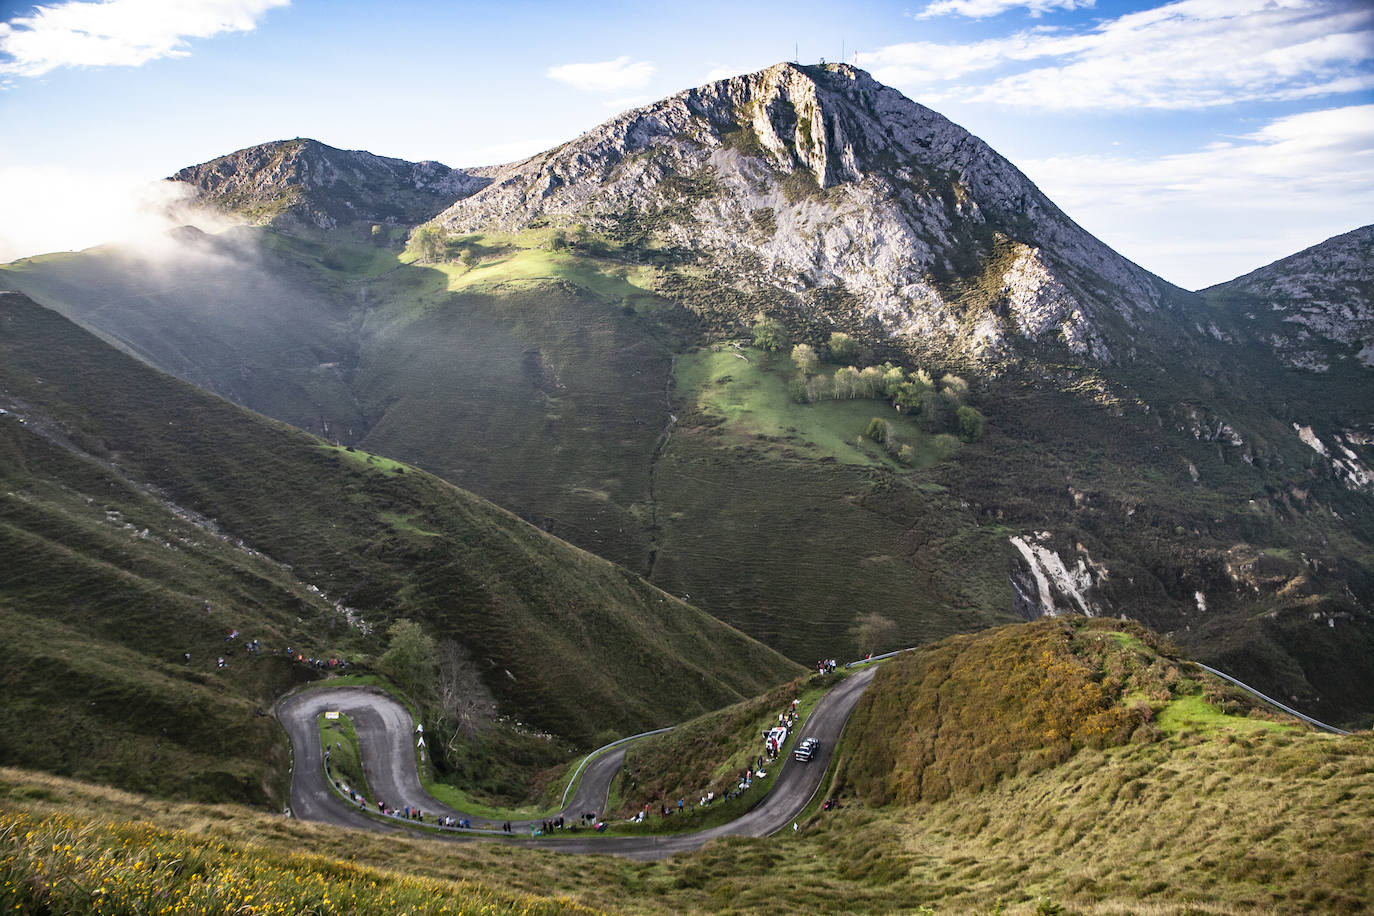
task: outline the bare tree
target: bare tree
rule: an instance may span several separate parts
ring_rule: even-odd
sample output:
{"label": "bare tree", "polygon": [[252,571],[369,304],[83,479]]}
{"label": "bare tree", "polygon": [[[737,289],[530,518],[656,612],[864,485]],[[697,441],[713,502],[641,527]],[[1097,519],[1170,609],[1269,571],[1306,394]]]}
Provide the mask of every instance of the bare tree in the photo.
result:
{"label": "bare tree", "polygon": [[486,723],[495,719],[496,706],[493,696],[483,682],[468,649],[452,639],[441,642],[438,650],[437,689],[441,719],[454,731],[450,746],[459,739],[474,737]]}
{"label": "bare tree", "polygon": [[829,377],[823,374],[818,374],[808,379],[805,386],[807,399],[812,402],[819,400],[826,392],[829,389],[830,381]]}
{"label": "bare tree", "polygon": [[851,632],[855,639],[860,653],[870,654],[878,651],[880,647],[889,646],[895,642],[899,634],[899,629],[896,622],[875,612],[871,612],[858,617]]}

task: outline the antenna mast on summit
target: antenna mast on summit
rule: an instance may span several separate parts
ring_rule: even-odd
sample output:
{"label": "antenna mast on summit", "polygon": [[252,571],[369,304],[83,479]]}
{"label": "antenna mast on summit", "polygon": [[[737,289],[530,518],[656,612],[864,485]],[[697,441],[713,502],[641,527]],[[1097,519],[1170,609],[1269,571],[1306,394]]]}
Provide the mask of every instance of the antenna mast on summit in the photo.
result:
{"label": "antenna mast on summit", "polygon": [[794,43],[794,63],[799,63],[799,43]]}

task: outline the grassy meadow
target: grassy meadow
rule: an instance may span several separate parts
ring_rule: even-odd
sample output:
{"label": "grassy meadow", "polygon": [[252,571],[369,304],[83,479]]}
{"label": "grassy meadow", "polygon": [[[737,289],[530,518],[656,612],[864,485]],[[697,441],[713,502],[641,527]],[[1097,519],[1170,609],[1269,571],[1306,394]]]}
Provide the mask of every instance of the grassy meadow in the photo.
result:
{"label": "grassy meadow", "polygon": [[922,431],[912,416],[900,414],[887,401],[867,399],[823,399],[814,403],[798,403],[787,388],[797,371],[789,357],[743,346],[715,345],[680,357],[675,366],[675,391],[704,417],[720,421],[721,444],[750,446],[785,457],[802,457],[860,466],[904,470],[878,444],[862,435],[874,417],[890,422],[902,440],[916,444],[915,467],[927,467],[949,455],[934,442],[935,437]]}

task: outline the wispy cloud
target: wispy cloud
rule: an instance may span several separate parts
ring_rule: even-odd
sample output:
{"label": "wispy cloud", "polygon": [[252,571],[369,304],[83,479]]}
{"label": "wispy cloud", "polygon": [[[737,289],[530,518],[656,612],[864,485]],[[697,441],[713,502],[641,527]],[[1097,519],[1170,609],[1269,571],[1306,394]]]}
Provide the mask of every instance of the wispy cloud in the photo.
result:
{"label": "wispy cloud", "polygon": [[601,103],[603,107],[620,111],[641,106],[653,101],[653,97],[642,95],[633,95],[607,100]]}
{"label": "wispy cloud", "polygon": [[225,32],[251,32],[269,9],[287,5],[291,0],[103,0],[99,2],[71,2],[35,7],[31,12],[0,24],[0,73],[34,78],[63,67],[136,66],[161,58],[189,56],[188,39],[209,37]]}
{"label": "wispy cloud", "polygon": [[746,72],[746,68],[735,67],[726,65],[713,65],[712,69],[707,72],[702,81],[704,83],[710,83],[730,78]]}
{"label": "wispy cloud", "polygon": [[[1083,32],[1064,28],[1040,28],[964,45],[915,42],[888,46],[860,57],[860,63],[885,82],[921,92],[924,99],[970,101],[1044,109],[1196,109],[1247,101],[1286,101],[1374,89],[1374,8],[1358,0],[1182,0],[1097,23]],[[986,71],[991,79],[979,85],[948,86],[950,81]]]}
{"label": "wispy cloud", "polygon": [[1093,7],[1096,0],[937,0],[923,9],[913,14],[913,18],[921,19],[944,15],[956,15],[979,19],[993,17],[1013,9],[1025,8],[1034,18],[1054,10],[1070,10]]}
{"label": "wispy cloud", "polygon": [[1330,236],[1358,227],[1374,218],[1374,104],[1308,112],[1277,119],[1248,134],[1185,153],[1151,159],[1105,156],[1072,156],[1022,162],[1023,170],[1054,200],[1085,227],[1142,264],[1178,264],[1166,279],[1195,288],[1226,280]]}
{"label": "wispy cloud", "polygon": [[654,63],[647,61],[633,61],[630,56],[622,56],[610,61],[568,64],[550,67],[545,73],[548,78],[565,83],[581,90],[603,92],[641,89],[648,85],[655,72]]}
{"label": "wispy cloud", "polygon": [[192,189],[186,184],[166,181],[149,182],[145,177],[125,173],[93,174],[87,170],[55,165],[0,167],[0,263],[41,253],[81,249],[111,242],[136,242],[141,246],[156,246],[168,228],[191,223],[211,232],[228,224],[224,219],[191,206]]}

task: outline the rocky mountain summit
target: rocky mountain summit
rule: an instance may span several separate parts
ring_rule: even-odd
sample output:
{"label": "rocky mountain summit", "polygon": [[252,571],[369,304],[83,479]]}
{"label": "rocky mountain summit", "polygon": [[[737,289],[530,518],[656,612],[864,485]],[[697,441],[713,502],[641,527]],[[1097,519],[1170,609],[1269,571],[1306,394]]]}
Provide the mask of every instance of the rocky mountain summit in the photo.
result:
{"label": "rocky mountain summit", "polygon": [[453,233],[515,231],[544,223],[587,228],[616,239],[685,250],[710,263],[714,278],[742,290],[775,288],[802,300],[822,295],[843,301],[846,323],[866,325],[877,335],[921,346],[957,346],[976,357],[1004,351],[1015,338],[1061,345],[1076,354],[1110,362],[1116,345],[1109,328],[1154,310],[1179,291],[1117,254],[1074,223],[1007,160],[965,130],[849,65],[782,65],[706,85],[624,113],[565,145],[491,172],[493,183],[445,210],[436,221]]}
{"label": "rocky mountain summit", "polygon": [[409,226],[428,219],[455,201],[485,186],[490,180],[431,161],[415,163],[356,150],[339,150],[314,140],[297,138],[250,147],[180,171],[167,180],[191,184],[199,201],[258,222],[292,221],[326,230],[358,222]]}
{"label": "rocky mountain summit", "polygon": [[1351,361],[1374,368],[1374,225],[1368,225],[1328,240],[1231,281],[1207,289],[1203,294],[1229,303],[1238,322],[1266,341],[1288,367],[1325,372],[1336,362]]}

